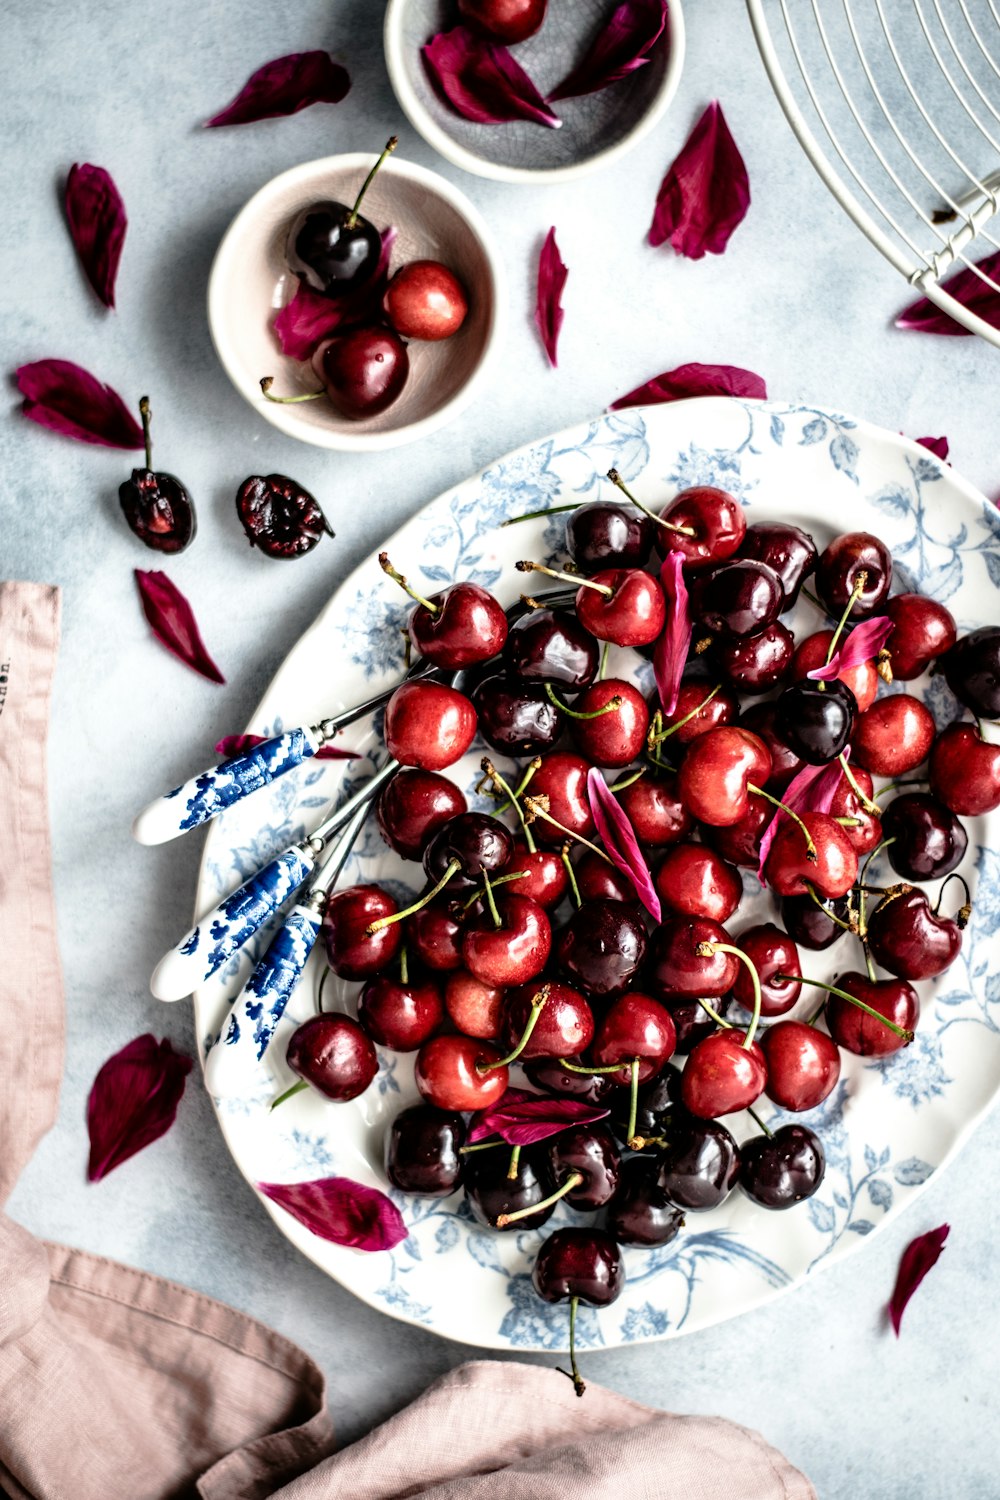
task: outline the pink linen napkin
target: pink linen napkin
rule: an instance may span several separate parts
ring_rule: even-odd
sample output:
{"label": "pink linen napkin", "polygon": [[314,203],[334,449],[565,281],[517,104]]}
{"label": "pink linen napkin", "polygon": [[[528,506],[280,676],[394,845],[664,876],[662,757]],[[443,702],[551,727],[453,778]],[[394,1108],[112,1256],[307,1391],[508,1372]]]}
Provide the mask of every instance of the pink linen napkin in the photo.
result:
{"label": "pink linen napkin", "polygon": [[[335,1456],[322,1373],[305,1353],[265,1326],[211,1299],[147,1273],[39,1240],[0,1213],[0,1488],[15,1500],[314,1500],[387,1500],[419,1495],[428,1500],[632,1500],[669,1495],[691,1500],[816,1500],[812,1485],[757,1434],[720,1419],[669,1416],[591,1384],[582,1401],[558,1372],[537,1366],[485,1361],[464,1365],[434,1384],[407,1410]],[[63,1060],[64,1010],[51,884],[45,757],[50,692],[58,641],[58,591],[35,584],[0,584],[0,1060],[0,1206],[55,1116]]]}

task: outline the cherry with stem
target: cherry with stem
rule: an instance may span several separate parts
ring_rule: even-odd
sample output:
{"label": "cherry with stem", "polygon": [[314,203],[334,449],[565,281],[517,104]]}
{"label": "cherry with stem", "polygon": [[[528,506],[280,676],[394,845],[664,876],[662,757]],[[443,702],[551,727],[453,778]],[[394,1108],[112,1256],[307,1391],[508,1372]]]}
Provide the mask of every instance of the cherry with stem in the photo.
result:
{"label": "cherry with stem", "polygon": [[694,527],[673,524],[667,521],[650,509],[633,495],[626,485],[617,469],[611,468],[607,473],[606,477],[622,492],[631,503],[657,525],[665,530],[695,538],[697,534]]}
{"label": "cherry with stem", "polygon": [[392,914],[378,919],[365,929],[366,936],[372,936],[382,929],[406,918],[423,909],[442,891],[461,867],[461,861],[452,860],[441,878],[433,888],[411,906]]}
{"label": "cherry with stem", "polygon": [[[895,1035],[903,1039],[908,1044],[913,1041],[914,1035],[913,1031],[899,1026],[857,997],[839,988],[817,980],[812,980],[801,977],[797,982],[819,988],[859,1009],[884,1026]],[[783,982],[792,982],[791,976],[777,975],[776,979]]]}
{"label": "cherry with stem", "polygon": [[[744,1050],[750,1049],[760,1021],[762,998],[760,979],[756,966],[746,953],[734,945],[716,942],[702,942],[697,945],[696,951],[700,957],[709,957],[719,953],[727,953],[737,958],[746,968],[749,974],[753,990],[753,1009],[750,1023],[746,1031],[742,1045]],[[786,976],[775,976],[783,981]]]}
{"label": "cherry with stem", "polygon": [[[481,1075],[500,1068],[505,1068],[518,1059],[529,1041],[544,1007],[550,996],[550,985],[543,985],[532,999],[528,1019],[519,1041],[506,1057],[492,1063],[476,1062],[476,1071]],[[534,1212],[540,1205],[536,1205],[528,1212]]]}

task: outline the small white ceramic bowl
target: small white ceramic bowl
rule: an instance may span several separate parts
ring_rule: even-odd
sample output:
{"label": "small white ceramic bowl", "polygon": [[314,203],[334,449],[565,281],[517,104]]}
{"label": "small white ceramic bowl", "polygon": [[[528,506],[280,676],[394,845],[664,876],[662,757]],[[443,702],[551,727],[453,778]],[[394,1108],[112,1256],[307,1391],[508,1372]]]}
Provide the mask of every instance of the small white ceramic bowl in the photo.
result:
{"label": "small white ceramic bowl", "polygon": [[402,395],[384,413],[356,422],[342,417],[326,399],[284,406],[263,399],[259,383],[263,376],[274,375],[274,394],[294,394],[318,388],[310,364],[282,355],[273,330],[274,316],[294,295],[299,283],[284,261],[288,227],[301,209],[323,198],[352,203],[375,158],[370,153],[327,157],[293,168],[272,179],[249,200],[228,229],[215,256],[208,285],[208,318],[212,338],[222,364],[234,386],[265,419],[290,436],[318,446],[347,451],[377,451],[410,443],[444,426],[473,400],[501,348],[507,303],[503,263],[483,218],[463,194],[434,172],[390,156],[366,193],[363,214],[381,230],[391,225],[397,229],[389,273],[417,258],[434,258],[448,265],[465,285],[470,310],[461,329],[450,340],[408,343],[410,374]]}
{"label": "small white ceramic bowl", "polygon": [[[668,47],[658,46],[650,62],[622,81],[591,95],[561,101],[553,107],[563,122],[558,129],[522,120],[487,126],[465,120],[439,97],[425,70],[420,50],[433,35],[456,25],[455,7],[446,0],[389,0],[384,21],[384,48],[389,75],[398,101],[413,126],[441,155],[464,170],[496,180],[534,184],[578,178],[619,159],[651,131],[667,111],[679,83],[685,55],[685,30],[680,0],[669,0]],[[510,50],[544,96],[576,65],[591,39],[615,8],[616,0],[549,0],[547,18],[536,35]]]}

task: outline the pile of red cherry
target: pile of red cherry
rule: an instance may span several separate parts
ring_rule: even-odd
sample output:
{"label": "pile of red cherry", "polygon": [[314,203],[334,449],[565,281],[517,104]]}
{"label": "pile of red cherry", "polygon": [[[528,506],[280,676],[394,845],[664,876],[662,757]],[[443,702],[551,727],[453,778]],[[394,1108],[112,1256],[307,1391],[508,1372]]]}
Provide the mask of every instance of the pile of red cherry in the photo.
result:
{"label": "pile of red cherry", "polygon": [[[978,719],[1000,717],[1000,626],[959,637],[949,611],[928,597],[890,593],[892,558],[882,541],[868,533],[841,534],[819,555],[811,537],[791,524],[748,524],[736,498],[705,486],[680,493],[657,516],[629,498],[581,504],[566,522],[573,592],[527,600],[513,623],[486,589],[459,581],[412,609],[408,637],[432,667],[398,687],[386,706],[384,742],[403,767],[381,792],[376,815],[383,838],[404,860],[421,860],[429,889],[405,911],[376,883],[332,893],[322,929],[333,973],[363,984],[356,1016],[319,1012],[294,1032],[288,1065],[333,1101],[356,1098],[378,1071],[374,1044],[416,1053],[416,1084],[424,1101],[395,1118],[385,1139],[385,1174],[404,1193],[448,1195],[463,1187],[474,1219],[499,1230],[543,1226],[559,1199],[585,1214],[604,1210],[604,1228],[560,1228],[541,1245],[532,1280],[542,1298],[605,1305],[618,1296],[624,1279],[620,1246],[664,1245],[680,1231],[684,1214],[716,1208],[736,1186],[763,1208],[785,1209],[816,1192],[826,1167],[821,1139],[805,1124],[784,1124],[739,1146],[721,1118],[750,1108],[762,1094],[792,1113],[816,1108],[837,1084],[842,1052],[885,1057],[911,1041],[920,1011],[914,982],[940,974],[959,954],[969,901],[954,919],[940,914],[912,883],[949,876],[968,847],[961,819],[1000,807],[1000,752],[967,720],[937,731],[927,707],[907,691],[876,697],[880,675],[910,682],[932,665]],[[649,651],[666,627],[668,598],[648,562],[654,550],[680,552],[694,627],[688,669],[671,712],[655,711],[631,682],[603,677],[602,642]],[[595,1106],[536,1144],[518,1147],[477,1129],[509,1095],[509,1067],[521,1065],[542,1116],[555,1099]],[[596,843],[591,768],[619,772],[610,789],[646,862],[662,913],[655,923],[623,860]],[[805,986],[799,949],[823,949],[849,935],[863,954],[807,1020],[784,1018]],[[468,750],[478,732],[491,751],[523,762],[505,774],[484,757],[484,782],[503,803],[495,816],[468,810],[464,793],[442,773]],[[764,834],[771,835],[761,874],[780,904],[780,920],[728,933],[744,892],[739,867],[757,868]],[[824,811],[785,808],[781,796],[802,771],[839,762],[842,772]],[[782,619],[810,578],[819,615],[833,620],[797,642]],[[868,657],[845,649],[859,624],[884,616],[885,645]],[[899,882],[876,889],[861,866],[884,849]]]}

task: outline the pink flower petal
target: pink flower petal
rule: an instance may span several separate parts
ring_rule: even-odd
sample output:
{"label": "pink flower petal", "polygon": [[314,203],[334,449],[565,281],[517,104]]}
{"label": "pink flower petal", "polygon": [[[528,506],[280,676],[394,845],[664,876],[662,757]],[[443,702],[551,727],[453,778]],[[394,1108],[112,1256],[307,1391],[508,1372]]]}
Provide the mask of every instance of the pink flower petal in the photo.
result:
{"label": "pink flower petal", "polygon": [[115,307],[115,282],[127,228],[127,218],[124,203],[110,174],[103,168],[85,163],[73,165],[68,176],[65,193],[65,208],[72,241],[87,277],[100,300],[108,308]]}
{"label": "pink flower petal", "polygon": [[[793,778],[781,795],[783,804],[796,813],[811,812],[828,814],[844,774],[840,757],[824,765],[816,766],[808,765]],[[785,814],[778,808],[761,837],[757,876],[762,884],[766,884],[764,871],[767,857],[781,821]],[[850,760],[850,745],[843,752],[842,761]]]}
{"label": "pink flower petal", "polygon": [[24,397],[22,412],[29,419],[53,431],[83,442],[130,450],[144,448],[142,429],[120,396],[110,387],[102,384],[88,372],[72,362],[55,359],[47,359],[19,367],[15,376],[18,388]]}
{"label": "pink flower petal", "polygon": [[239,93],[224,110],[205,122],[206,128],[256,122],[261,119],[288,116],[316,103],[338,103],[350,90],[350,78],[345,68],[333,60],[328,52],[316,50],[288,55],[269,61],[251,75]]}
{"label": "pink flower petal", "polygon": [[193,1061],[189,1056],[176,1052],[167,1038],[159,1042],[148,1032],[133,1040],[103,1064],[93,1083],[88,1100],[87,1121],[90,1146],[87,1180],[96,1181],[165,1134],[173,1123]]}
{"label": "pink flower petal", "polygon": [[902,1317],[910,1299],[928,1273],[938,1261],[950,1232],[950,1225],[946,1223],[913,1239],[903,1252],[893,1293],[888,1306],[889,1315],[895,1334],[899,1336]]}
{"label": "pink flower petal", "polygon": [[[247,753],[265,740],[264,736],[252,734],[233,734],[222,738],[213,748],[221,758],[226,759]],[[314,760],[351,760],[359,757],[360,753],[326,744],[317,751]]]}
{"label": "pink flower petal", "polygon": [[597,831],[614,866],[632,880],[640,900],[657,922],[661,920],[661,904],[630,821],[601,774],[596,768],[590,767],[587,778],[588,801]]}
{"label": "pink flower petal", "polygon": [[550,109],[530,78],[504,46],[476,35],[466,27],[460,25],[447,32],[438,33],[422,49],[424,64],[432,83],[445,100],[463,118],[482,124],[491,124],[523,119],[556,128],[562,123]]}
{"label": "pink flower petal", "polygon": [[[552,1098],[523,1091],[509,1090],[502,1100],[491,1109],[480,1112],[475,1118],[468,1135],[470,1143],[498,1133],[509,1145],[525,1146],[534,1144],[574,1125],[593,1123],[608,1116],[609,1110],[595,1107],[571,1098]],[[515,1092],[520,1096],[516,1099],[511,1097]]]}
{"label": "pink flower petal", "polygon": [[[943,290],[951,295],[968,310],[975,313],[994,327],[1000,328],[1000,293],[993,289],[970,267],[964,267],[941,284]],[[902,329],[946,336],[969,336],[971,332],[926,298],[921,298],[906,308],[895,320],[895,326]],[[1000,284],[1000,251],[995,251],[976,263],[983,274]]]}
{"label": "pink flower petal", "polygon": [[332,1177],[290,1184],[257,1183],[258,1190],[281,1207],[318,1237],[336,1244],[368,1252],[390,1250],[409,1236],[401,1213],[388,1197],[379,1190],[344,1177]]}
{"label": "pink flower petal", "polygon": [[155,635],[166,648],[188,666],[213,682],[221,684],[226,681],[206,649],[189,602],[162,571],[143,571],[136,569],[135,573],[143,612]]}
{"label": "pink flower petal", "polygon": [[653,667],[662,710],[668,718],[675,712],[693,630],[693,624],[688,605],[688,593],[683,573],[684,554],[678,549],[670,549],[660,569],[660,581],[667,599],[668,611],[665,627],[654,648]]}
{"label": "pink flower petal", "polygon": [[278,313],[272,325],[282,354],[305,361],[311,357],[318,344],[341,327],[366,320],[379,313],[387,282],[392,247],[398,232],[391,226],[381,233],[382,249],[378,266],[372,279],[356,293],[336,300],[327,297],[300,283],[293,298]]}
{"label": "pink flower petal", "polygon": [[948,437],[942,436],[937,438],[927,436],[918,438],[915,441],[926,448],[942,461],[947,461],[950,452]]}
{"label": "pink flower petal", "polygon": [[655,247],[668,241],[677,253],[696,260],[706,253],[722,254],[734,230],[741,224],[750,204],[749,181],[743,159],[730,132],[718,102],[712,102],[704,112],[661,184],[648,240]]}
{"label": "pink flower petal", "polygon": [[726,395],[749,399],[767,399],[767,389],[764,380],[754,373],[739,367],[690,363],[654,377],[643,385],[611,403],[611,411],[638,405],[663,403],[705,395]]}
{"label": "pink flower petal", "polygon": [[557,231],[552,226],[541,250],[538,269],[535,320],[545,351],[552,366],[557,367],[557,344],[564,317],[564,311],[559,302],[568,276],[568,269],[561,259],[555,236]]}
{"label": "pink flower petal", "polygon": [[586,55],[548,96],[550,102],[597,92],[626,77],[649,62],[651,52],[666,30],[668,5],[666,0],[624,0],[595,35]]}
{"label": "pink flower petal", "polygon": [[855,627],[826,665],[808,671],[806,675],[809,679],[819,681],[833,681],[845,670],[872,660],[877,656],[893,629],[893,622],[884,616],[864,621]]}

